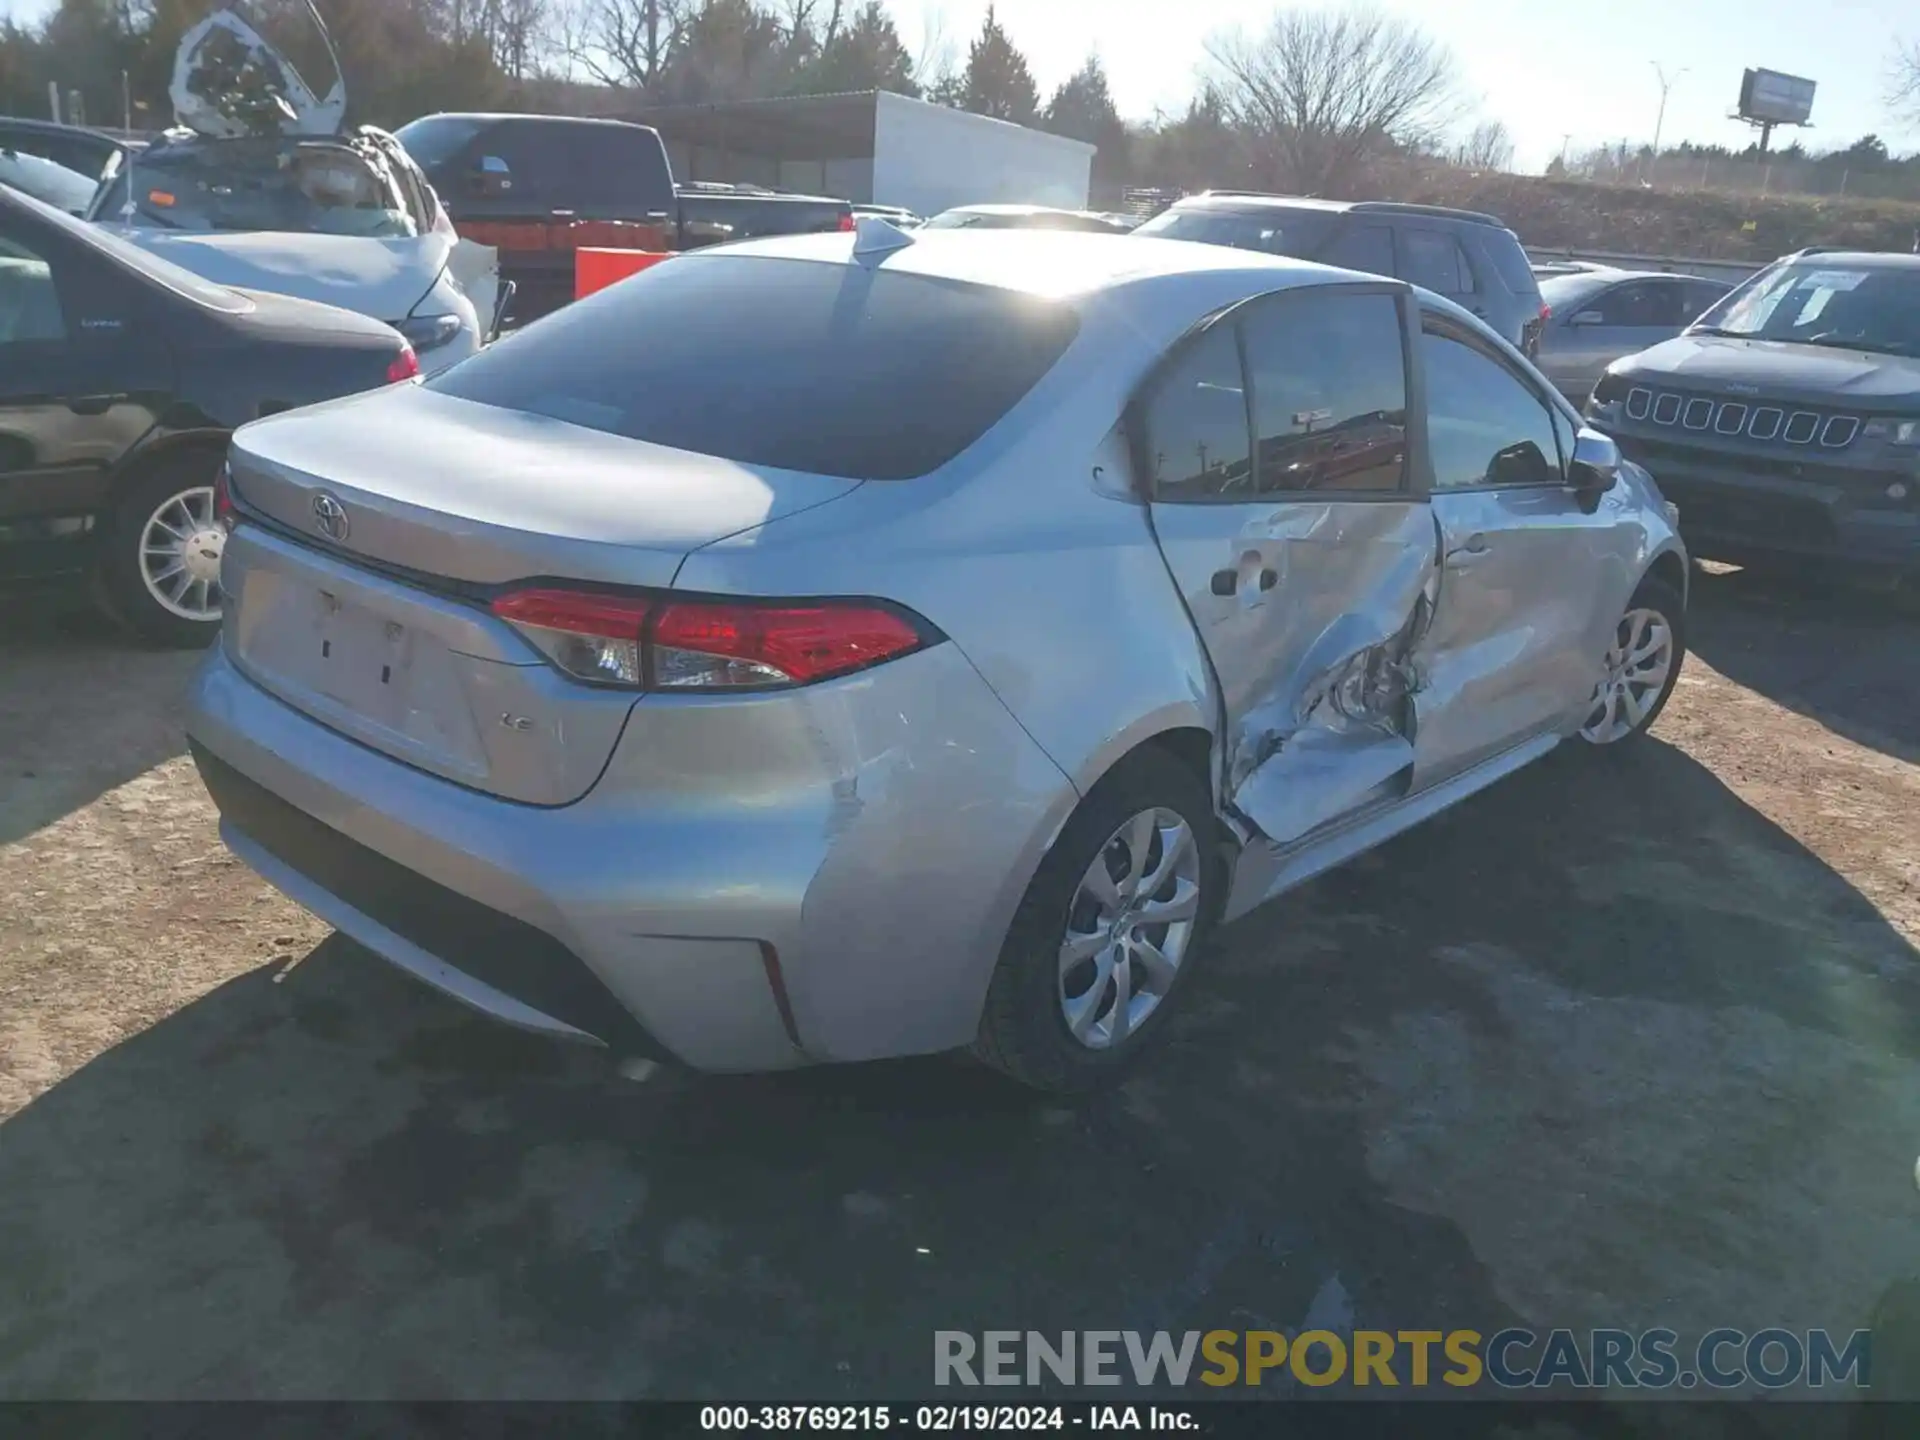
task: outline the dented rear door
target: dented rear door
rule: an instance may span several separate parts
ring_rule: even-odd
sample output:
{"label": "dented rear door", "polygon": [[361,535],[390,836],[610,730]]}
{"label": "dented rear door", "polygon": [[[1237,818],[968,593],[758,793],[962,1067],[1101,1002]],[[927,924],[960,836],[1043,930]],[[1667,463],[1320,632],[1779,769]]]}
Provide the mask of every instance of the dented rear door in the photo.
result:
{"label": "dented rear door", "polygon": [[1370,284],[1317,287],[1268,296],[1220,319],[1169,361],[1138,412],[1153,471],[1152,514],[1160,545],[1214,666],[1219,691],[1223,798],[1233,812],[1277,846],[1291,845],[1355,812],[1408,792],[1413,774],[1411,659],[1432,614],[1437,582],[1436,531],[1426,502],[1408,488],[1407,393],[1402,287]]}

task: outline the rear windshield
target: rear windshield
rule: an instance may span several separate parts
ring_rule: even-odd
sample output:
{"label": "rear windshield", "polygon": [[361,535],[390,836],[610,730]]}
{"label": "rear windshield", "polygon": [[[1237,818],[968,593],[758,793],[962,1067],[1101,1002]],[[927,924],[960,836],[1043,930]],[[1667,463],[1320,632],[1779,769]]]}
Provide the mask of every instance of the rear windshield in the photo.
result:
{"label": "rear windshield", "polygon": [[266,231],[352,235],[379,238],[410,238],[420,231],[390,171],[349,145],[291,140],[196,141],[152,147],[125,162],[95,212],[102,221],[158,230],[247,232]]}
{"label": "rear windshield", "polygon": [[1169,210],[1146,222],[1132,232],[1137,235],[1186,240],[1309,259],[1325,245],[1337,217],[1329,212],[1263,207],[1257,211],[1240,213],[1218,210]]}
{"label": "rear windshield", "polygon": [[759,257],[696,254],[675,257],[532,325],[427,382],[429,388],[468,400],[528,412],[619,435],[744,463],[864,480],[906,479],[930,472],[965,450],[1026,394],[1055,363],[1077,333],[1078,319],[1068,306],[990,287],[849,265]]}

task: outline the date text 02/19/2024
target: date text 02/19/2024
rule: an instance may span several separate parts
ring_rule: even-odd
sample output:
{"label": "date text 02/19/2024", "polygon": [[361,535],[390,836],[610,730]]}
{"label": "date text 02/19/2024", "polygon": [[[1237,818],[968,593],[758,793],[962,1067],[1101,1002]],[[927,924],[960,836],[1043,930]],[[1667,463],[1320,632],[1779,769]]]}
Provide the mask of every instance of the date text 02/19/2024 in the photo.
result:
{"label": "date text 02/19/2024", "polygon": [[1104,1430],[1195,1431],[1201,1426],[1190,1410],[1155,1406],[1111,1405],[1072,1407],[1033,1405],[934,1405],[907,1407],[879,1405],[741,1406],[702,1406],[700,1413],[700,1429],[717,1432],[877,1432],[897,1430],[921,1433],[1007,1433],[1027,1431]]}

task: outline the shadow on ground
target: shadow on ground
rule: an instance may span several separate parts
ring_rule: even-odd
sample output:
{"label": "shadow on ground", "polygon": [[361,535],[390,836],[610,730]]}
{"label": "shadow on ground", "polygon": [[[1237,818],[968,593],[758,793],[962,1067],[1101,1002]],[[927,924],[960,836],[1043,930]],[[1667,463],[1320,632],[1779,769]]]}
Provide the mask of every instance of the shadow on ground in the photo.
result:
{"label": "shadow on ground", "polygon": [[[189,652],[144,649],[68,592],[29,594],[0,591],[6,618],[0,629],[0,845],[26,837],[169,759],[186,752],[179,722],[181,696],[197,657]],[[78,754],[72,736],[84,732],[92,742]]]}
{"label": "shadow on ground", "polygon": [[[1637,756],[1548,762],[1226,932],[1158,1058],[1116,1091],[1074,1105],[1024,1094],[981,1071],[938,1059],[761,1078],[620,1080],[600,1058],[488,1025],[335,937],[283,979],[253,971],[101,1055],[0,1128],[0,1395],[871,1398],[927,1393],[935,1329],[1495,1328],[1570,1297],[1658,1314],[1674,1268],[1712,1261],[1798,1297],[1835,1265],[1817,1252],[1717,1257],[1715,1232],[1723,1156],[1689,1155],[1698,1177],[1673,1181],[1648,1169],[1672,1150],[1673,1115],[1650,1103],[1704,1061],[1664,1043],[1629,1077],[1598,1070],[1606,1126],[1568,1121],[1571,1092],[1532,1077],[1528,1032],[1581,1016],[1672,1017],[1718,1027],[1726,1015],[1900,1066],[1920,1047],[1912,951],[1848,885],[1678,751],[1654,742]],[[1693,1103],[1701,1146],[1785,1145],[1832,1113],[1843,1078],[1821,1068],[1729,1086]],[[1551,1244],[1485,1225],[1486,1207],[1418,1181],[1461,1148],[1457,1133],[1497,1138],[1472,1175],[1563,1236]],[[1730,1225],[1775,1225],[1767,1205],[1811,1206],[1820,1226],[1842,1226],[1859,1199],[1837,1173],[1812,1198],[1751,1196]],[[1543,1177],[1548,1160],[1624,1183],[1634,1198]],[[1862,1262],[1881,1282],[1910,1268],[1910,1255],[1872,1254]]]}
{"label": "shadow on ground", "polygon": [[1913,593],[1887,594],[1812,578],[1798,579],[1743,570],[1712,573],[1696,569],[1690,598],[1689,641],[1691,648],[1722,675],[1857,742],[1910,763],[1920,763],[1920,717],[1913,700],[1920,691],[1920,600]]}

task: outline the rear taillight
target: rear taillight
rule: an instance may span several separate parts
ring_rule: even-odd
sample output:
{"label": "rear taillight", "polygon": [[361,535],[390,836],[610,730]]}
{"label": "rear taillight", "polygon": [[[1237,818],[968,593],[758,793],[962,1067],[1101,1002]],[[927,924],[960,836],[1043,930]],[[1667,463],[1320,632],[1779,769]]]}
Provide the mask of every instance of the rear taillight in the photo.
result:
{"label": "rear taillight", "polygon": [[417,357],[411,345],[403,345],[401,352],[390,364],[386,372],[387,383],[398,383],[412,379],[421,373]]}
{"label": "rear taillight", "polygon": [[864,601],[751,602],[682,599],[669,595],[613,594],[555,589],[528,589],[508,593],[492,601],[492,613],[509,622],[565,674],[591,683],[636,689],[700,692],[789,688],[849,674],[920,649],[940,638],[932,629],[895,608]]}
{"label": "rear taillight", "polygon": [[230,467],[224,461],[216,474],[214,486],[213,505],[216,521],[225,529],[231,531],[238,520],[232,497]]}
{"label": "rear taillight", "polygon": [[855,217],[850,212],[839,217],[838,231],[843,233],[854,232],[857,228]]}
{"label": "rear taillight", "polygon": [[1540,308],[1538,317],[1539,321],[1542,325],[1546,324],[1551,318],[1552,314],[1551,306],[1543,302]]}

